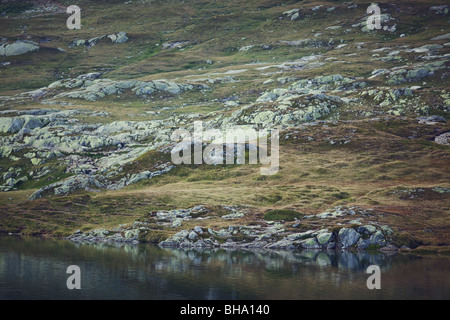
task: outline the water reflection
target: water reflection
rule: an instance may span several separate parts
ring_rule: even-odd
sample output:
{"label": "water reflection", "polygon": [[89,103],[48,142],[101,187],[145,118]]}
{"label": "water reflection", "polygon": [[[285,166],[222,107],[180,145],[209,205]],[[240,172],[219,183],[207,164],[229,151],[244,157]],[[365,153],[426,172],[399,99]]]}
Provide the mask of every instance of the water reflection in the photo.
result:
{"label": "water reflection", "polygon": [[[7,299],[161,299],[367,299],[450,298],[448,274],[450,258],[421,258],[412,256],[331,251],[304,251],[300,252],[278,251],[258,251],[215,249],[162,249],[156,246],[144,245],[130,246],[126,245],[114,247],[102,244],[87,244],[77,245],[64,241],[43,241],[32,239],[5,238],[0,240],[0,299]],[[73,264],[80,266],[82,275],[82,290],[72,292],[66,288],[66,267]],[[382,290],[372,291],[367,289],[365,271],[369,265],[379,265],[382,271]]]}

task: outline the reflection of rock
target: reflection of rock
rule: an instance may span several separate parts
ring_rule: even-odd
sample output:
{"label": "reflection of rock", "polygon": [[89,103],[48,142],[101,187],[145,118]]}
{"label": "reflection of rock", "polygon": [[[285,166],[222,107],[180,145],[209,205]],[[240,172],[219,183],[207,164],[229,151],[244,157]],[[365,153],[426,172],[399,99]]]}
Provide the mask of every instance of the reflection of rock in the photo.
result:
{"label": "reflection of rock", "polygon": [[413,82],[421,80],[426,77],[433,75],[435,71],[445,68],[446,60],[423,64],[419,64],[413,65],[413,67],[409,69],[402,69],[396,70],[390,73],[389,77],[388,84],[395,84],[393,85],[400,84],[406,82]]}
{"label": "reflection of rock", "polygon": [[386,241],[382,232],[381,231],[377,231],[376,233],[372,235],[369,239],[364,239],[360,238],[357,244],[357,248],[360,249],[366,249],[372,246],[382,247],[386,245]]}
{"label": "reflection of rock", "polygon": [[[53,190],[55,195],[66,195],[74,192],[78,190],[95,191],[99,189],[107,189],[116,190],[124,188],[125,186],[133,184],[145,179],[149,179],[166,173],[171,170],[174,166],[166,166],[164,169],[153,172],[148,171],[132,175],[131,178],[124,178],[117,183],[110,183],[101,175],[95,175],[80,174],[41,188],[32,194],[29,198],[31,200],[41,198],[44,193],[49,192]],[[33,165],[38,165],[44,162],[42,159],[32,159]]]}
{"label": "reflection of rock", "polygon": [[176,266],[185,265],[190,262],[203,261],[213,261],[225,263],[226,266],[235,266],[239,264],[261,265],[268,269],[275,270],[280,270],[286,268],[291,270],[291,264],[302,265],[316,265],[322,267],[336,266],[341,269],[350,270],[366,270],[369,265],[377,265],[381,267],[385,270],[389,267],[388,262],[392,254],[380,253],[325,251],[305,250],[297,252],[285,251],[272,251],[257,250],[257,251],[237,249],[216,249],[196,247],[192,248],[164,248],[165,251],[170,252],[175,260],[171,265]]}
{"label": "reflection of rock", "polygon": [[345,251],[340,254],[339,258],[338,263],[339,268],[357,270],[359,269],[359,261],[358,257],[355,253],[347,251]]}
{"label": "reflection of rock", "polygon": [[[217,231],[210,229],[208,231],[210,237],[201,245],[206,247],[247,248],[261,248],[273,250],[279,249],[288,250],[299,250],[303,249],[312,250],[333,250],[337,249],[350,250],[383,249],[387,251],[398,250],[395,246],[390,245],[387,241],[385,236],[393,233],[391,229],[386,226],[382,226],[379,230],[373,225],[365,225],[358,228],[361,233],[352,228],[343,228],[339,231],[330,232],[326,229],[285,235],[280,241],[279,236],[286,233],[284,229],[277,229],[279,225],[262,228],[260,227],[256,229],[244,226],[231,226],[227,229],[221,229]],[[194,241],[197,239],[192,230],[185,230],[159,244],[164,247],[196,247],[200,244]],[[235,241],[234,237],[239,234],[246,237],[244,241]],[[217,240],[227,241],[220,245]]]}
{"label": "reflection of rock", "polygon": [[364,236],[367,236],[371,235],[376,232],[376,227],[372,225],[364,225],[366,226],[362,226],[357,229],[357,232]]}
{"label": "reflection of rock", "polygon": [[[1,136],[0,158],[8,158],[12,161],[18,161],[23,157],[29,160],[33,166],[38,166],[52,159],[63,165],[67,165],[65,172],[78,175],[89,174],[95,179],[110,189],[120,189],[128,185],[166,173],[173,168],[166,163],[153,167],[151,171],[131,173],[118,181],[113,178],[120,174],[120,169],[123,165],[152,150],[169,144],[171,131],[167,126],[174,126],[182,117],[174,116],[172,120],[134,121],[120,121],[104,124],[85,124],[78,121],[74,116],[80,114],[91,114],[91,112],[76,110],[61,111],[50,109],[42,109],[38,110],[28,110],[13,112],[17,116],[9,117],[0,117],[0,133],[6,133]],[[89,81],[96,78],[98,74],[89,74],[77,80]],[[138,141],[145,140],[152,136],[151,142],[139,144]],[[69,188],[69,191],[86,188],[82,186],[78,188]],[[94,116],[108,116],[107,112],[102,114],[98,113]],[[99,156],[93,157],[85,152],[92,152]],[[108,171],[108,176],[103,174]]]}

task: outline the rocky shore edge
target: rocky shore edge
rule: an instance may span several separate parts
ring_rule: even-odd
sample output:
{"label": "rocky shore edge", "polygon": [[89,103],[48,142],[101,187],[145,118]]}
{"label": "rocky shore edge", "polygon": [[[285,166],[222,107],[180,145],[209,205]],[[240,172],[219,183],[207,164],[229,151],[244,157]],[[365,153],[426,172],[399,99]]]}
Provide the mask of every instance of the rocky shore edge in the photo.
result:
{"label": "rocky shore edge", "polygon": [[[136,221],[131,225],[120,225],[109,230],[102,228],[84,232],[79,230],[65,239],[75,243],[137,244],[142,243],[153,243],[164,248],[216,248],[298,250],[354,250],[358,251],[373,250],[392,252],[411,249],[406,246],[400,246],[393,241],[395,233],[389,226],[376,223],[355,223],[350,226],[338,226],[297,232],[292,230],[300,229],[303,222],[313,217],[308,215],[300,220],[289,222],[281,222],[269,221],[258,224],[242,225],[232,222],[247,215],[238,207],[227,207],[231,213],[223,215],[221,219],[230,220],[230,224],[217,230],[207,227],[196,226],[192,228],[186,228],[173,234],[172,228],[178,230],[182,224],[192,219],[197,215],[208,211],[202,205],[193,208],[168,211],[161,211],[153,214],[152,220]],[[368,214],[367,213],[353,209],[339,207],[314,216],[324,221],[350,215]],[[201,221],[212,217],[196,217]]]}

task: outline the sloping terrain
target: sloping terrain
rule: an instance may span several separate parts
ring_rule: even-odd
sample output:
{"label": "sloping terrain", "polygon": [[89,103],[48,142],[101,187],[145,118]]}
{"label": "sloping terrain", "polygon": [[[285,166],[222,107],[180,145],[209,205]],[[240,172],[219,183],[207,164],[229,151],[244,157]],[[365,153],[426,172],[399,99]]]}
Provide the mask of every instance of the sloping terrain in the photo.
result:
{"label": "sloping terrain", "polygon": [[[80,1],[82,29],[70,31],[66,26],[68,1],[5,1],[0,4],[1,21],[0,72],[0,232],[34,235],[70,236],[83,241],[143,241],[175,245],[248,245],[256,247],[335,247],[356,240],[350,245],[363,249],[390,246],[415,248],[420,245],[445,247],[450,245],[450,189],[449,116],[450,98],[448,77],[450,45],[449,8],[445,3],[422,1],[379,2],[382,29],[369,31],[366,24],[368,2],[359,1],[224,1]],[[171,160],[172,134],[178,127],[193,130],[194,121],[201,121],[205,129],[228,129],[238,125],[280,129],[280,167],[277,175],[261,176],[260,165],[174,165]]]}

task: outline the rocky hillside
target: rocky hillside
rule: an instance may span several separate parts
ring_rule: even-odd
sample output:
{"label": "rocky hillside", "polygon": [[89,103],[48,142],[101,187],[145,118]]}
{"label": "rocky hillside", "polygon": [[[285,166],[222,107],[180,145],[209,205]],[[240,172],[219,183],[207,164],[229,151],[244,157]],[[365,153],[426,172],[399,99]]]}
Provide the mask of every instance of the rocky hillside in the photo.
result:
{"label": "rocky hillside", "polygon": [[[448,123],[450,106],[449,75],[450,47],[449,6],[444,3],[425,1],[379,2],[381,29],[368,30],[366,10],[371,3],[360,1],[252,1],[228,0],[220,2],[156,1],[80,1],[81,29],[69,30],[66,25],[68,1],[3,1],[0,5],[0,213],[0,232],[31,235],[70,236],[73,241],[152,242],[167,246],[235,246],[275,248],[382,248],[391,250],[427,246],[450,246],[450,132]],[[239,125],[280,129],[280,171],[274,176],[260,176],[260,165],[174,165],[171,160],[172,134],[178,127],[193,130],[194,121],[202,121],[204,129],[224,130]]]}

